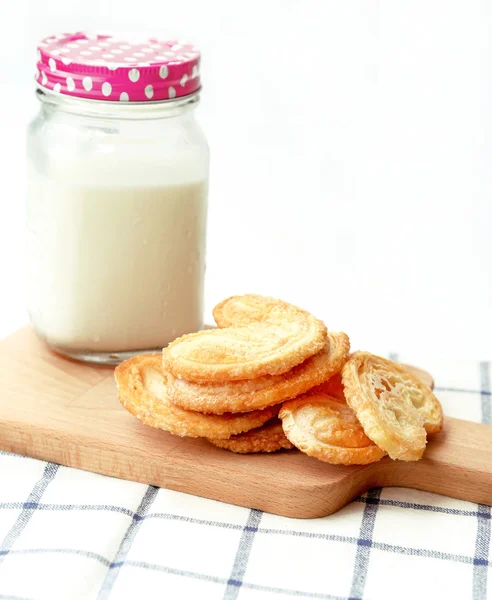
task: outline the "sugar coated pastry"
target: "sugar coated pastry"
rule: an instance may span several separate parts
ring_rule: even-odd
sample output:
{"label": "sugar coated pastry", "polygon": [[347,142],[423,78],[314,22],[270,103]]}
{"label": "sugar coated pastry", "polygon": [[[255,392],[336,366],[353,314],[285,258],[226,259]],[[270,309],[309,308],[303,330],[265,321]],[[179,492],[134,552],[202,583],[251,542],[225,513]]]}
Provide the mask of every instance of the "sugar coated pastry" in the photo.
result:
{"label": "sugar coated pastry", "polygon": [[268,453],[275,452],[282,449],[291,449],[294,447],[285,435],[280,420],[275,419],[262,426],[244,433],[233,436],[227,440],[208,439],[209,442],[218,447],[242,454],[263,452]]}
{"label": "sugar coated pastry", "polygon": [[300,450],[310,456],[329,463],[349,465],[360,464],[368,464],[380,460],[386,453],[367,437],[355,414],[348,405],[321,392],[309,392],[304,395],[284,403],[279,413],[285,434],[289,440]]}
{"label": "sugar coated pastry", "polygon": [[256,322],[268,322],[281,320],[310,319],[315,319],[312,315],[306,311],[286,302],[275,298],[253,294],[246,294],[238,296],[232,296],[217,304],[213,310],[213,315],[216,322],[219,327],[225,327],[247,325]]}
{"label": "sugar coated pastry", "polygon": [[354,410],[366,433],[374,442],[388,453],[391,458],[410,461],[420,459],[426,446],[426,432],[437,433],[442,427],[443,418],[441,405],[430,389],[415,376],[396,363],[366,352],[356,352],[349,359],[342,369],[342,378],[346,400],[350,407]]}
{"label": "sugar coated pastry", "polygon": [[422,457],[429,435],[440,432],[443,426],[442,406],[432,392],[433,381],[429,373],[364,352],[350,354],[350,338],[344,333],[328,332],[324,323],[305,310],[278,299],[254,294],[230,297],[217,305],[213,312],[218,328],[185,335],[171,342],[161,354],[141,355],[122,362],[115,371],[119,399],[124,407],[144,423],[180,436],[204,437],[212,444],[236,453],[272,452],[295,447],[310,456],[332,464],[363,465],[378,461],[385,456],[406,461],[417,461]]}
{"label": "sugar coated pastry", "polygon": [[115,370],[115,376],[119,399],[123,406],[143,423],[150,426],[168,431],[174,435],[192,437],[210,437],[222,439],[260,426],[276,415],[279,407],[272,407],[243,414],[205,415],[195,412],[185,410],[173,404],[168,398],[166,381],[167,377],[163,369],[160,354],[148,354],[136,356],[121,363]]}
{"label": "sugar coated pastry", "polygon": [[168,393],[171,400],[178,405],[186,409],[209,413],[221,414],[225,412],[244,412],[276,404],[303,393],[326,380],[341,369],[348,356],[350,344],[348,336],[344,333],[329,332],[324,349],[282,375],[265,376],[247,380],[205,384],[186,381],[169,374],[168,385]]}
{"label": "sugar coated pastry", "polygon": [[198,382],[214,382],[233,381],[285,373],[308,358],[321,351],[326,345],[326,331],[320,321],[304,319],[303,320],[285,321],[265,324],[257,323],[245,326],[203,331],[183,336],[171,343],[163,354],[163,364],[175,378]]}

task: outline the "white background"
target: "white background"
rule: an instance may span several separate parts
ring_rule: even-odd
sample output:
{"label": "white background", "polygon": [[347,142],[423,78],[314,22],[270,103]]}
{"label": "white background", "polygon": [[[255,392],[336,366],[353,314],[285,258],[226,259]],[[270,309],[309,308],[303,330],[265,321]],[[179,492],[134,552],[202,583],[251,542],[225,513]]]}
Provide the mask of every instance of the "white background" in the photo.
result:
{"label": "white background", "polygon": [[279,296],[312,310],[333,329],[345,329],[356,346],[380,352],[391,351],[462,358],[492,357],[492,7],[487,1],[412,1],[249,0],[243,4],[229,0],[41,0],[0,0],[0,282],[0,334],[4,334],[26,321],[23,278],[25,125],[36,110],[33,79],[36,41],[43,36],[69,30],[110,29],[157,31],[189,39],[202,48],[204,89],[199,118],[210,139],[212,157],[206,309],[227,295],[248,291]]}

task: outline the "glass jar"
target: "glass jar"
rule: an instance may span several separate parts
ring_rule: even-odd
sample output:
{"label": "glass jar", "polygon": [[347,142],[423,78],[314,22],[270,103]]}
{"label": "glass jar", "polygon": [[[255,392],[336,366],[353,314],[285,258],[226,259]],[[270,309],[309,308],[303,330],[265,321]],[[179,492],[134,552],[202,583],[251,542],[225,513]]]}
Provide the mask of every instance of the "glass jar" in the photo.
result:
{"label": "glass jar", "polygon": [[[82,83],[88,68],[67,76],[50,70],[50,51],[38,63],[38,95],[42,109],[28,129],[28,254],[29,314],[34,329],[54,350],[80,360],[114,364],[136,353],[158,351],[178,336],[200,329],[202,325],[209,153],[206,140],[195,119],[194,110],[199,100],[199,84],[193,92],[174,97],[169,90],[171,79],[158,91],[169,99],[130,102],[111,76],[117,68],[92,67],[92,91]],[[103,96],[107,80],[121,101],[76,96],[74,92],[93,92],[99,84]],[[120,80],[137,65],[131,64],[118,69]],[[162,76],[163,68],[159,63],[148,77]],[[59,37],[53,39],[54,48],[64,47]],[[55,87],[65,79],[66,90]],[[185,66],[191,72],[196,63]],[[139,68],[142,79],[145,65]],[[170,63],[165,75],[172,71]],[[75,80],[75,90],[69,80]]]}

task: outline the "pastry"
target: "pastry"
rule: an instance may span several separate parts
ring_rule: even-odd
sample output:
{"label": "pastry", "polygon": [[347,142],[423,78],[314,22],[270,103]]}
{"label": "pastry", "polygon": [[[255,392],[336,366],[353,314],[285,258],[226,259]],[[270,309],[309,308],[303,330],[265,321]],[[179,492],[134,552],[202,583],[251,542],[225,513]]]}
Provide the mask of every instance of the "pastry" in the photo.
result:
{"label": "pastry", "polygon": [[242,454],[263,452],[268,453],[277,451],[283,449],[292,449],[293,445],[287,438],[284,433],[280,420],[275,419],[260,427],[241,434],[235,435],[226,440],[208,439],[210,443],[221,448],[229,450],[233,452]]}
{"label": "pastry", "polygon": [[327,380],[323,382],[311,390],[313,393],[318,392],[323,393],[342,403],[346,403],[343,384],[340,371]]}
{"label": "pastry", "polygon": [[443,417],[441,405],[430,389],[415,376],[396,363],[366,352],[356,352],[351,356],[342,369],[342,378],[346,402],[353,409],[362,425],[367,436],[388,453],[391,458],[410,461],[420,459],[426,446],[426,433],[437,433],[442,427]]}
{"label": "pastry", "polygon": [[279,413],[285,434],[291,443],[306,454],[319,460],[335,464],[353,465],[358,464],[368,464],[380,460],[386,453],[377,446],[365,434],[363,429],[356,416],[349,406],[330,396],[321,392],[310,392],[284,403]]}
{"label": "pastry", "polygon": [[175,377],[197,382],[220,382],[250,379],[267,375],[275,375],[284,373],[320,351],[326,346],[326,332],[320,321],[313,318],[264,324],[256,323],[246,326],[201,331],[183,336],[171,343],[163,353],[163,365]]}
{"label": "pastry", "polygon": [[310,313],[293,305],[278,299],[254,294],[246,294],[239,296],[232,296],[217,304],[213,310],[213,316],[218,326],[222,328],[227,327],[248,325],[257,322],[270,322],[300,319],[315,319]]}
{"label": "pastry", "polygon": [[211,437],[220,439],[259,427],[276,415],[279,407],[272,407],[243,414],[204,415],[196,412],[185,410],[173,404],[169,399],[167,393],[166,374],[162,367],[160,354],[146,354],[133,357],[123,362],[115,368],[115,376],[119,400],[123,406],[143,423],[150,426],[168,431],[174,435],[192,437]]}
{"label": "pastry", "polygon": [[269,375],[247,380],[205,384],[186,381],[168,374],[168,393],[171,400],[183,408],[208,413],[221,414],[225,412],[244,412],[276,404],[305,392],[329,378],[340,370],[347,358],[350,344],[346,333],[333,333],[329,332],[325,348],[316,354],[282,375]]}
{"label": "pastry", "polygon": [[[340,372],[339,372],[326,381],[319,385],[315,389],[326,393],[331,396],[345,403],[345,400],[344,390]],[[401,363],[400,366],[416,376],[428,387],[433,390],[434,386],[434,382],[430,374],[423,370],[412,366]]]}

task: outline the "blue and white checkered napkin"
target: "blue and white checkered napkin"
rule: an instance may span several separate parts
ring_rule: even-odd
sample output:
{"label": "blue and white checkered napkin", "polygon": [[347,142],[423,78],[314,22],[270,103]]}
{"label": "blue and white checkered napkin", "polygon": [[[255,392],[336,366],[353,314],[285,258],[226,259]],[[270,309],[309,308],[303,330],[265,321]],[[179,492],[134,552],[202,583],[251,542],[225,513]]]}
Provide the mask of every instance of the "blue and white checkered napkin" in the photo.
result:
{"label": "blue and white checkered napkin", "polygon": [[[397,488],[374,489],[330,517],[310,520],[290,519],[165,490],[88,473],[3,453],[0,459],[0,599],[70,600],[145,598],[219,600],[250,600],[292,598],[391,600],[440,599],[479,600],[492,599],[491,508],[421,492]],[[436,376],[436,392],[449,416],[492,423],[491,373],[489,363],[443,363],[427,361],[420,363]],[[400,357],[411,363],[413,357]]]}

